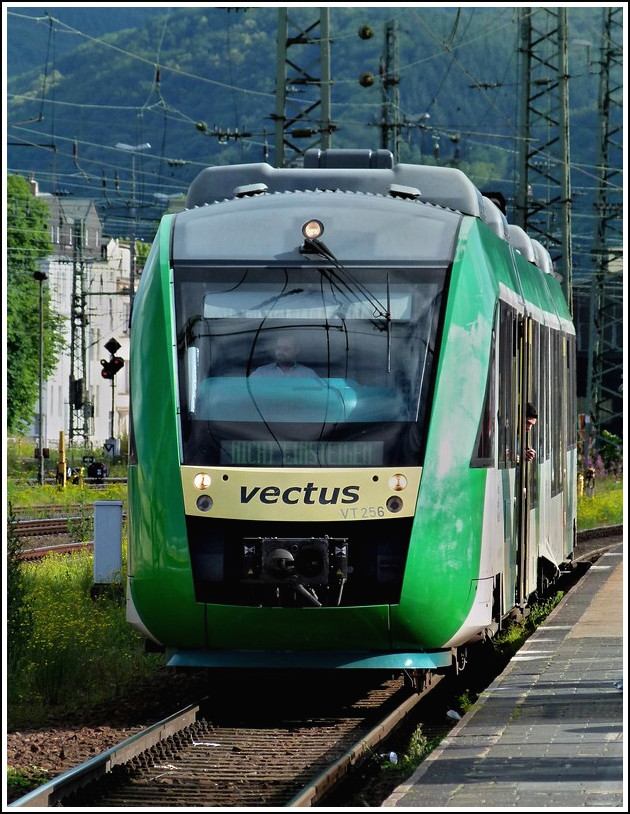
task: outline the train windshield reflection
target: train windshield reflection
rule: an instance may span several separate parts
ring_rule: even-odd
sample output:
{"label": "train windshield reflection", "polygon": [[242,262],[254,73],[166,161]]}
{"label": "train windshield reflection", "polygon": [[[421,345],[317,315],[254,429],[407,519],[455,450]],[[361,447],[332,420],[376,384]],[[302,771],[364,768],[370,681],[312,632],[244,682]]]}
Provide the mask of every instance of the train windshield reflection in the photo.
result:
{"label": "train windshield reflection", "polygon": [[[193,463],[247,465],[296,465],[295,460],[307,460],[318,466],[334,466],[347,459],[369,467],[385,463],[407,445],[412,461],[418,464],[439,318],[445,272],[433,269],[354,269],[352,282],[329,278],[314,268],[245,269],[180,270],[175,276],[180,394],[184,462]],[[280,363],[279,345],[296,345],[294,359]],[[309,448],[296,448],[297,441],[309,443]]]}

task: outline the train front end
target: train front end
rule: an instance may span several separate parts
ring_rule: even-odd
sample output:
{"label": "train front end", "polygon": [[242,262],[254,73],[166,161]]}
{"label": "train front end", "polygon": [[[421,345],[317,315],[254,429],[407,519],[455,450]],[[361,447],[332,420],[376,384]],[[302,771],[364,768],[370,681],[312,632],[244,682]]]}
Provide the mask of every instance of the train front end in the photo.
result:
{"label": "train front end", "polygon": [[[444,316],[447,281],[462,215],[444,208],[420,203],[403,188],[376,195],[356,189],[325,188],[315,178],[312,189],[269,190],[269,184],[242,185],[232,196],[164,218],[134,302],[131,367],[133,439],[129,481],[129,565],[128,618],[140,631],[166,648],[172,666],[440,669],[451,665],[450,639],[471,608],[471,592],[446,585],[444,569],[426,567],[418,574],[418,547],[428,545],[417,510]],[[298,369],[269,374],[278,340],[289,339],[299,347]],[[451,573],[468,586],[476,580],[478,564],[472,556],[463,573],[461,564]]]}

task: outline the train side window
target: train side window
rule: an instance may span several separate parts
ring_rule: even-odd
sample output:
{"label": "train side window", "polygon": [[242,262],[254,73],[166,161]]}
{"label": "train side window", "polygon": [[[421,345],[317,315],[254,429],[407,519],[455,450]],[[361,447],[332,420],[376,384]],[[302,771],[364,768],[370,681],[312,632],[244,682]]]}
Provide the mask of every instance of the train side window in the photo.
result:
{"label": "train side window", "polygon": [[540,337],[540,374],[541,387],[539,399],[537,404],[538,408],[539,418],[537,425],[538,431],[538,456],[540,461],[548,460],[550,456],[550,439],[551,435],[550,414],[550,393],[555,380],[552,376],[552,365],[550,355],[550,328],[542,325]]}
{"label": "train side window", "polygon": [[498,368],[499,374],[498,391],[498,464],[499,468],[512,468],[516,466],[516,437],[517,424],[516,420],[517,384],[517,332],[518,322],[515,309],[501,300],[499,308],[499,315]]}
{"label": "train side window", "polygon": [[491,352],[484,399],[482,411],[470,467],[477,468],[490,467],[494,465],[495,419],[495,378],[494,374],[495,364],[495,345],[496,335],[493,330]]}
{"label": "train side window", "polygon": [[564,462],[566,458],[566,429],[564,417],[566,394],[565,356],[564,339],[558,331],[551,331],[551,343],[552,369],[558,373],[551,389],[551,424],[552,428],[550,441],[551,445],[551,493],[553,497],[562,491],[564,482]]}
{"label": "train side window", "polygon": [[576,337],[570,334],[567,338],[567,383],[569,404],[569,408],[567,414],[567,420],[569,423],[567,427],[567,443],[569,449],[574,449],[577,445],[577,423],[575,419],[577,415],[576,390]]}
{"label": "train side window", "polygon": [[[541,324],[532,320],[531,329],[531,361],[529,383],[529,399],[537,408],[539,415],[539,420],[529,432],[530,437],[528,442],[537,452],[538,459],[542,461],[541,446],[540,418],[541,410],[539,406],[541,398],[540,381],[540,344]],[[537,508],[539,500],[538,466],[530,466],[528,470],[528,485],[531,508]]]}

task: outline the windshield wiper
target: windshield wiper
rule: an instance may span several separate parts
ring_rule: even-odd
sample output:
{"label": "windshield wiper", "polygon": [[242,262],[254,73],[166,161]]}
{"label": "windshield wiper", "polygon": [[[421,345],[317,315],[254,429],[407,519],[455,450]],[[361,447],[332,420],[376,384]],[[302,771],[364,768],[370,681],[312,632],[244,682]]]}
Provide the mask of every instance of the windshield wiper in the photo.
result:
{"label": "windshield wiper", "polygon": [[389,274],[387,274],[387,305],[385,306],[361,283],[343,266],[323,242],[316,238],[305,238],[304,242],[299,251],[305,254],[315,254],[329,260],[337,270],[350,280],[352,286],[338,273],[325,269],[318,269],[332,283],[329,275],[356,297],[356,289],[360,292],[374,308],[374,316],[384,320],[387,334],[387,372],[391,374],[391,311]]}
{"label": "windshield wiper", "polygon": [[[306,254],[316,254],[330,261],[338,271],[343,273],[350,282],[349,284],[340,274],[332,273],[332,277],[349,291],[356,296],[357,289],[374,308],[374,316],[386,320],[388,331],[391,320],[390,304],[384,305],[342,265],[323,242],[315,238],[305,238],[304,243],[300,248],[300,252]],[[320,269],[323,274],[329,270]],[[388,281],[388,301],[389,299],[389,279]]]}

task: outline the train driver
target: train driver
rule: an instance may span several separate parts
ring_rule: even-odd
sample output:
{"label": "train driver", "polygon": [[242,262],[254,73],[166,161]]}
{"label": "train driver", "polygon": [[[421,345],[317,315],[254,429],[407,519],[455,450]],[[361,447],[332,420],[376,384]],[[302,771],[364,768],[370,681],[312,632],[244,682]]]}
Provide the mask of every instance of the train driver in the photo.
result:
{"label": "train driver", "polygon": [[297,358],[300,350],[297,340],[293,335],[281,334],[276,341],[275,352],[275,361],[263,365],[252,371],[251,376],[261,376],[281,378],[296,377],[319,378],[318,374],[311,368],[298,362]]}

